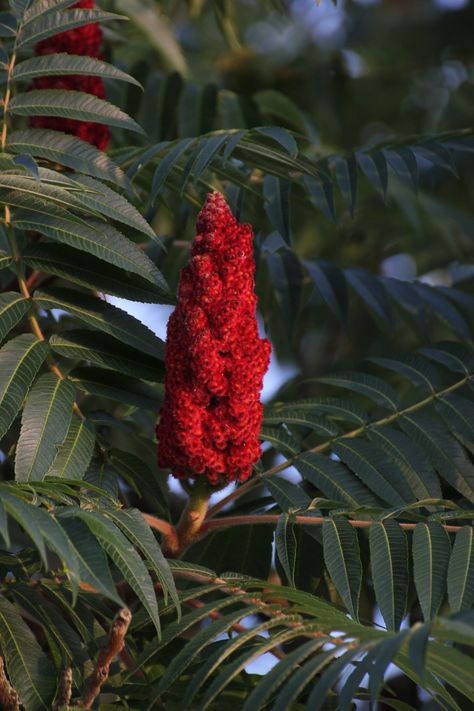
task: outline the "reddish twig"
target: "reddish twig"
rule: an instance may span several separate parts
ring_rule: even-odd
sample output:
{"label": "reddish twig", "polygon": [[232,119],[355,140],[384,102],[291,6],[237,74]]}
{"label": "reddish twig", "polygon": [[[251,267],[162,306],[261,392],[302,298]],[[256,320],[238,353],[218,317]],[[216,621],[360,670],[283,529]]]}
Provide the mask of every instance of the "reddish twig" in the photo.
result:
{"label": "reddish twig", "polygon": [[53,711],[58,711],[63,707],[68,707],[71,701],[73,676],[71,667],[65,667],[61,674],[57,695],[52,707]]}
{"label": "reddish twig", "polygon": [[122,608],[117,614],[114,619],[105,648],[100,651],[96,665],[90,677],[86,680],[84,691],[80,699],[75,702],[76,705],[85,708],[91,708],[101,689],[108,677],[111,663],[120,653],[124,647],[124,639],[132,618],[131,612],[126,608]]}
{"label": "reddish twig", "polygon": [[38,282],[44,274],[43,273],[36,270],[34,270],[29,276],[26,280],[26,284],[27,288],[31,291],[34,291],[38,283]]}
{"label": "reddish twig", "polygon": [[0,655],[0,708],[4,711],[19,711],[20,709],[18,694],[17,693],[10,683],[6,675],[3,657]]}
{"label": "reddish twig", "polygon": [[[276,524],[279,518],[279,514],[256,514],[252,515],[231,516],[215,519],[205,521],[200,530],[201,535],[217,528],[222,528],[233,527],[241,525],[270,524]],[[330,517],[317,517],[301,515],[295,515],[292,520],[301,525],[310,525],[319,526],[323,524],[325,520],[330,520]],[[368,528],[378,521],[370,520],[355,520],[347,519],[350,525],[356,528]],[[460,530],[461,526],[451,525],[442,525],[447,532],[456,532]],[[416,527],[417,523],[400,523],[399,525],[406,530],[412,530]]]}

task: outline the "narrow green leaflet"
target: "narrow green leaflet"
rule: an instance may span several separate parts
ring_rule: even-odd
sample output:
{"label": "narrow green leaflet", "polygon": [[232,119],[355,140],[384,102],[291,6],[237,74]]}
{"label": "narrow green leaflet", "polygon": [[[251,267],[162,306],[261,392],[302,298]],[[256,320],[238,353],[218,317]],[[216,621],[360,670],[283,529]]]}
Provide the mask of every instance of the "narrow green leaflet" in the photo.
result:
{"label": "narrow green leaflet", "polygon": [[156,234],[153,229],[137,209],[121,195],[99,181],[89,176],[74,175],[74,183],[78,183],[95,192],[86,196],[80,193],[77,195],[77,199],[97,210],[102,214],[129,226],[134,229],[146,235],[151,239],[161,245],[162,241]]}
{"label": "narrow green leaflet", "polygon": [[110,335],[119,340],[148,354],[162,359],[164,354],[164,344],[152,331],[135,318],[118,308],[97,298],[87,295],[80,294],[71,290],[55,288],[36,291],[34,296],[35,302],[44,308],[49,309],[58,308],[70,313],[78,319],[91,326]]}
{"label": "narrow green leaflet", "polygon": [[99,489],[101,493],[98,495],[102,498],[106,494],[115,501],[118,499],[119,483],[115,472],[107,460],[101,457],[93,458],[87,471],[85,474],[84,479],[88,486],[92,485],[95,489]]}
{"label": "narrow green leaflet", "polygon": [[[474,683],[472,673],[472,657],[465,654],[455,648],[440,644],[436,642],[432,642],[427,645],[426,666],[427,670],[431,672],[465,696],[470,703],[474,697]],[[461,708],[466,709],[465,704]]]}
{"label": "narrow green leaflet", "polygon": [[331,437],[338,433],[338,428],[330,421],[305,410],[300,411],[295,408],[282,408],[277,410],[269,410],[264,413],[264,423],[270,425],[281,423],[294,424],[305,426],[313,430],[322,436]]}
{"label": "narrow green leaflet", "polygon": [[[213,705],[214,700],[218,698],[228,684],[240,674],[247,664],[259,657],[274,646],[284,643],[295,637],[295,630],[284,629],[284,630],[263,640],[257,645],[248,649],[242,654],[233,659],[231,663],[227,665],[223,665],[222,671],[216,676],[206,690],[204,697],[200,703],[199,708],[204,711]],[[298,622],[299,618],[295,615],[282,615],[281,620],[282,624],[287,623]],[[147,710],[152,708],[150,705]]]}
{"label": "narrow green leaflet", "polygon": [[311,502],[311,499],[299,485],[293,483],[282,477],[274,475],[266,479],[265,483],[276,502],[283,511],[288,512],[292,509],[307,509]]}
{"label": "narrow green leaflet", "polygon": [[394,371],[410,381],[416,386],[424,390],[428,393],[434,393],[440,386],[440,381],[437,369],[433,367],[429,362],[416,355],[409,355],[401,359],[397,359],[382,357],[371,357],[367,359],[383,368]]}
{"label": "narrow green leaflet", "polygon": [[54,116],[78,120],[95,122],[126,129],[143,134],[143,129],[131,118],[118,108],[104,100],[79,91],[67,90],[47,89],[43,90],[33,90],[16,96],[10,101],[9,110],[11,114],[21,116]]}
{"label": "narrow green leaflet", "polygon": [[329,573],[344,603],[354,619],[358,621],[358,609],[362,578],[362,568],[358,538],[355,528],[344,517],[336,517],[324,521],[322,529],[323,535],[324,559]]}
{"label": "narrow green leaflet", "polygon": [[[225,633],[233,624],[237,624],[242,617],[245,616],[245,609],[241,608],[223,616],[219,619],[214,621],[208,626],[198,631],[186,645],[171,661],[166,669],[159,686],[160,692],[166,691],[192,663],[199,653],[203,651],[215,636]],[[255,612],[259,609],[256,604],[249,606],[249,613]]]}
{"label": "narrow green leaflet", "polygon": [[12,75],[14,80],[29,81],[34,77],[61,75],[83,75],[96,76],[106,79],[117,79],[140,86],[139,82],[131,76],[112,65],[92,57],[63,53],[32,57],[15,65]]}
{"label": "narrow green leaflet", "polygon": [[164,375],[164,367],[160,360],[121,343],[106,334],[76,329],[55,334],[51,337],[49,342],[52,350],[62,356],[74,360],[84,360],[93,365],[118,371],[127,375],[135,376],[139,374],[143,379],[158,382],[162,380]]}
{"label": "narrow green leaflet", "polygon": [[69,281],[94,290],[140,302],[151,303],[174,303],[174,297],[168,293],[164,293],[163,289],[133,273],[129,272],[125,274],[123,270],[86,253],[62,244],[44,242],[39,245],[33,246],[23,252],[22,258],[24,262],[36,270],[62,277]]}
{"label": "narrow green leaflet", "polygon": [[170,149],[162,159],[159,164],[155,172],[152,183],[150,197],[150,201],[153,205],[165,182],[169,172],[176,164],[181,157],[192,143],[194,139],[187,138],[173,145],[172,143]]}
{"label": "narrow green leaflet", "polygon": [[88,467],[93,454],[95,442],[95,433],[93,425],[88,421],[73,413],[71,420],[66,436],[60,446],[47,474],[51,476],[63,477],[66,479],[82,479]]}
{"label": "narrow green leaflet", "polygon": [[404,433],[388,425],[378,427],[371,427],[368,433],[370,439],[386,450],[390,457],[394,459],[402,469],[405,479],[414,495],[419,500],[426,498],[441,498],[441,490],[439,480],[433,467],[428,460],[422,449]]}
{"label": "narrow green leaflet", "polygon": [[281,690],[277,697],[274,705],[272,711],[286,711],[292,707],[303,691],[313,679],[313,678],[321,673],[334,658],[336,653],[334,649],[320,654],[316,654],[301,667],[297,669],[288,682]]}
{"label": "narrow green leaflet", "polygon": [[262,427],[259,434],[259,438],[263,441],[269,441],[276,450],[285,453],[289,452],[293,455],[298,453],[300,450],[300,445],[297,439],[293,435],[282,428],[272,427]]}
{"label": "narrow green leaflet", "polygon": [[80,665],[88,661],[87,651],[76,631],[58,612],[57,608],[49,602],[32,587],[24,583],[17,583],[12,591],[12,595],[16,603],[31,616],[35,619],[35,622],[41,626],[46,638],[49,649],[53,658],[60,659],[64,666],[72,665],[75,669],[80,670]]}
{"label": "narrow green leaflet", "polygon": [[4,269],[10,266],[13,260],[13,257],[2,250],[0,250],[0,270]]}
{"label": "narrow green leaflet", "polygon": [[78,138],[49,129],[30,129],[13,131],[8,137],[7,149],[13,153],[26,154],[45,159],[97,178],[114,183],[123,187],[130,187],[130,182],[121,169],[109,158],[105,152],[99,150],[94,146]]}
{"label": "narrow green leaflet", "polygon": [[339,373],[333,376],[321,377],[317,379],[319,382],[360,393],[375,402],[391,410],[397,411],[399,404],[396,392],[386,383],[382,380],[374,376],[364,373],[352,372],[350,373]]}
{"label": "narrow green leaflet", "polygon": [[333,452],[359,477],[368,488],[384,501],[395,506],[399,506],[410,501],[402,496],[392,483],[392,478],[386,466],[386,455],[372,444],[364,440],[352,438],[340,438],[332,446]]}
{"label": "narrow green leaflet", "polygon": [[279,516],[275,534],[275,541],[277,554],[282,566],[290,586],[295,587],[295,569],[297,550],[297,546],[295,534],[293,529],[294,525],[289,514],[284,513]]}
{"label": "narrow green leaflet", "polygon": [[393,321],[391,305],[384,287],[376,277],[366,270],[359,268],[348,268],[344,270],[344,274],[347,281],[362,300],[374,314],[388,325]]}
{"label": "narrow green leaflet", "polygon": [[442,416],[450,430],[456,435],[465,440],[466,443],[472,442],[474,438],[474,403],[466,398],[462,397],[455,393],[451,393],[445,397],[437,399],[436,406],[438,413]]}
{"label": "narrow green leaflet", "polygon": [[23,18],[23,23],[25,26],[40,16],[44,16],[49,13],[68,8],[75,3],[74,0],[36,0],[32,3],[31,0],[27,3],[27,8],[24,13]]}
{"label": "narrow green leaflet", "polygon": [[471,526],[464,526],[457,532],[449,563],[447,579],[448,600],[452,612],[462,612],[470,609],[474,601],[474,528]]}
{"label": "narrow green leaflet", "polygon": [[108,519],[103,515],[90,511],[79,511],[78,516],[89,528],[107,554],[119,569],[146,609],[160,635],[160,626],[157,602],[154,587],[146,566],[134,547],[118,528]]}
{"label": "narrow green leaflet", "polygon": [[356,152],[355,156],[359,166],[367,178],[380,193],[385,202],[388,182],[388,174],[387,165],[385,157],[381,151],[375,151],[371,153]]}
{"label": "narrow green leaflet", "polygon": [[413,534],[413,561],[415,585],[425,621],[430,621],[437,613],[445,596],[448,568],[451,551],[450,541],[448,535],[440,524],[432,522],[428,523],[418,523]]}
{"label": "narrow green leaflet", "polygon": [[7,601],[4,596],[0,596],[0,643],[5,660],[9,677],[26,711],[50,710],[56,686],[55,670],[40,646],[32,632],[21,617],[15,606]]}
{"label": "narrow green leaflet", "polygon": [[47,373],[40,377],[32,389],[27,399],[22,417],[22,425],[17,447],[15,462],[15,477],[17,481],[32,481],[44,479],[60,445],[67,434],[72,415],[72,408],[75,396],[75,389],[71,382],[59,379],[55,374]]}
{"label": "narrow green leaflet", "polygon": [[111,519],[122,531],[127,537],[143,554],[151,569],[154,571],[161,583],[163,588],[165,604],[169,593],[173,601],[179,614],[180,610],[180,606],[179,599],[174,580],[168,564],[152,531],[146,522],[141,512],[135,508],[119,509],[108,508],[107,514]]}
{"label": "narrow green leaflet", "polygon": [[375,522],[370,528],[369,538],[372,575],[376,599],[388,629],[398,631],[406,610],[408,590],[408,547],[405,533],[398,523],[391,518],[381,523]]}
{"label": "narrow green leaflet", "polygon": [[459,492],[465,496],[469,501],[474,502],[474,467],[459,443],[454,438],[450,436],[445,427],[429,413],[421,411],[401,417],[399,421],[403,429],[417,442],[423,447],[434,467],[445,480]]}
{"label": "narrow green leaflet", "polygon": [[46,343],[38,340],[32,335],[24,334],[9,341],[0,351],[0,439],[4,436],[21,408],[24,399],[32,383],[48,352],[48,347]]}
{"label": "narrow green leaflet", "polygon": [[11,544],[11,540],[8,526],[7,513],[0,496],[0,534],[2,537],[4,542],[7,549],[9,549]]}
{"label": "narrow green leaflet", "polygon": [[124,270],[132,272],[160,287],[164,293],[168,292],[168,287],[161,273],[145,253],[130,240],[111,225],[91,218],[87,220],[87,225],[56,216],[41,214],[34,212],[23,211],[14,218],[14,223],[17,228],[39,232],[50,238],[91,254],[103,260]]}
{"label": "narrow green leaflet", "polygon": [[120,19],[124,19],[121,15],[105,12],[101,10],[89,9],[75,9],[67,12],[53,11],[47,13],[36,17],[32,16],[29,22],[23,24],[17,38],[17,48],[24,48],[63,31],[65,31],[95,22],[102,22]]}
{"label": "narrow green leaflet", "polygon": [[18,293],[14,292],[5,292],[0,295],[0,344],[6,336],[19,322],[28,311],[30,307],[30,302]]}
{"label": "narrow green leaflet", "polygon": [[287,654],[285,658],[283,659],[264,675],[258,685],[254,688],[246,699],[242,711],[258,711],[265,707],[267,701],[276,691],[281,686],[295,673],[301,668],[307,659],[320,649],[324,642],[320,640],[309,640]]}
{"label": "narrow green leaflet", "polygon": [[319,412],[327,414],[337,419],[358,424],[364,424],[367,420],[367,416],[364,410],[350,401],[338,398],[306,398],[291,402],[285,402],[283,407],[278,403],[273,404],[268,407],[268,413],[279,413],[281,408],[287,411],[294,410],[301,410]]}
{"label": "narrow green leaflet", "polygon": [[53,515],[32,503],[28,503],[14,495],[15,490],[12,486],[10,490],[5,489],[1,494],[4,505],[9,514],[22,526],[41,555],[45,568],[49,567],[45,552],[45,544],[57,554],[72,585],[74,598],[75,598],[80,577],[78,560],[71,542]]}
{"label": "narrow green leaflet", "polygon": [[38,550],[42,561],[45,568],[47,568],[47,561],[45,543],[36,518],[32,513],[33,506],[22,499],[15,495],[5,487],[1,489],[1,499],[5,509],[10,516],[15,519],[28,535]]}
{"label": "narrow green leaflet", "polygon": [[[77,198],[73,191],[66,189],[69,186],[64,186],[54,185],[44,180],[39,180],[31,175],[21,175],[6,173],[0,173],[0,198],[2,203],[10,204],[16,207],[28,207],[33,198],[40,199],[46,203],[50,203],[64,209],[73,209],[85,212],[89,212]],[[60,216],[69,214],[58,210],[51,213]],[[83,220],[71,214],[69,218],[78,222]]]}
{"label": "narrow green leaflet", "polygon": [[82,521],[65,517],[60,519],[60,523],[68,536],[78,560],[81,580],[119,606],[123,607],[123,602],[117,594],[106,556],[103,549],[89,529]]}
{"label": "narrow green leaflet", "polygon": [[341,463],[321,454],[310,452],[306,452],[296,458],[294,465],[301,475],[310,482],[326,496],[336,500],[341,500],[352,506],[367,505],[376,505],[378,500],[364,485],[360,480]]}
{"label": "narrow green leaflet", "polygon": [[[268,642],[268,638],[263,636],[269,632],[273,633],[273,628],[281,626],[281,620],[277,619],[269,619],[256,626],[252,627],[246,631],[232,637],[227,641],[218,647],[213,654],[211,654],[204,664],[200,665],[198,672],[193,675],[191,682],[187,687],[186,692],[182,700],[183,708],[190,708],[193,700],[196,694],[203,685],[216,670],[223,667],[225,660],[235,654],[241,647],[245,646],[249,649],[251,643],[253,648],[256,652],[260,645],[265,646]],[[287,616],[285,620],[289,623],[294,621],[293,617]],[[278,643],[279,636],[276,634]]]}
{"label": "narrow green leaflet", "polygon": [[153,510],[163,515],[167,518],[169,516],[168,505],[164,491],[164,483],[163,478],[158,472],[153,470],[143,461],[135,455],[128,452],[117,449],[112,449],[109,453],[109,461],[111,465],[120,476],[133,488],[137,495],[149,504]]}
{"label": "narrow green leaflet", "polygon": [[353,216],[356,202],[357,184],[357,166],[353,154],[346,157],[334,155],[329,158],[329,162],[333,164],[335,176],[340,190],[351,216]]}
{"label": "narrow green leaflet", "polygon": [[108,398],[156,412],[162,403],[162,388],[157,389],[135,378],[118,374],[110,370],[95,368],[77,368],[70,372],[69,377],[77,388],[96,395],[101,395]]}
{"label": "narrow green leaflet", "polygon": [[31,0],[10,0],[10,6],[12,10],[16,17],[20,19],[22,18],[25,11],[29,4],[30,4]]}

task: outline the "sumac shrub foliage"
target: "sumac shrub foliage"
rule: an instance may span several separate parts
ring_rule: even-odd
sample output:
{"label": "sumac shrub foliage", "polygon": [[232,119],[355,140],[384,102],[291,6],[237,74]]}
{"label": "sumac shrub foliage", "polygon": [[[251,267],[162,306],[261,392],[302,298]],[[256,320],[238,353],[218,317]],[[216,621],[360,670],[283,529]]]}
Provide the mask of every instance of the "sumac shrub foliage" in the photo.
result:
{"label": "sumac shrub foliage", "polygon": [[0,705],[2,709],[215,709],[271,710],[326,709],[469,709],[474,698],[474,403],[472,174],[472,3],[375,1],[371,2],[202,0],[104,0],[100,3],[57,0],[10,0],[0,10],[2,118],[0,133]]}

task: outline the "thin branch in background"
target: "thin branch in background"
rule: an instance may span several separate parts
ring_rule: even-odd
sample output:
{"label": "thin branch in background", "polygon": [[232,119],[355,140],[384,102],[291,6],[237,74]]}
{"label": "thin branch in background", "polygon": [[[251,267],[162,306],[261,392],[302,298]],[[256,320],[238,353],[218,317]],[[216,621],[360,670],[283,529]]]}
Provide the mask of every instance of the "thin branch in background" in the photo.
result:
{"label": "thin branch in background", "polygon": [[124,639],[132,618],[131,611],[127,608],[122,608],[115,617],[111,628],[106,646],[100,651],[96,665],[90,677],[86,680],[83,695],[74,703],[78,706],[85,708],[91,708],[103,685],[108,678],[111,663],[120,653],[123,649],[125,644]]}
{"label": "thin branch in background", "polygon": [[[200,530],[200,534],[204,534],[216,528],[231,528],[241,525],[253,525],[258,524],[277,525],[280,514],[251,514],[239,516],[228,516],[216,519],[205,521]],[[307,515],[294,515],[293,522],[301,525],[320,526],[327,520],[331,520],[329,516],[323,517],[319,517]],[[379,523],[379,520],[363,520],[347,519],[348,523],[355,528],[368,528],[375,523]],[[444,524],[442,526],[447,533],[456,533],[462,528],[461,526]],[[400,527],[406,530],[415,530],[417,523],[399,523]]]}
{"label": "thin branch in background", "polygon": [[17,693],[10,683],[6,675],[3,656],[0,656],[0,708],[4,711],[19,711],[20,709],[18,694]]}
{"label": "thin branch in background", "polygon": [[65,667],[62,672],[60,678],[58,691],[53,706],[53,711],[57,711],[64,707],[68,707],[70,703],[72,694],[72,688],[73,676],[71,667]]}

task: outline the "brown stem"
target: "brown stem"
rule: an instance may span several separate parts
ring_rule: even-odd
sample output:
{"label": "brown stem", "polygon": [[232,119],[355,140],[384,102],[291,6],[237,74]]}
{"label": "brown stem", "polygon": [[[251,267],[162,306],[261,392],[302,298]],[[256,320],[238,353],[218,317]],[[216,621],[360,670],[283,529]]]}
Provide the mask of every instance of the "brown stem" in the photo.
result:
{"label": "brown stem", "polygon": [[[215,519],[205,521],[201,527],[200,534],[204,534],[211,530],[218,528],[222,528],[233,527],[241,525],[270,524],[276,524],[279,518],[279,514],[252,514],[254,515],[231,516]],[[330,517],[317,517],[301,515],[296,515],[292,520],[301,525],[309,525],[320,526]],[[369,520],[355,520],[347,519],[350,525],[356,528],[368,528],[379,521]],[[446,532],[456,532],[460,530],[462,526],[450,525],[442,525]],[[416,527],[417,523],[400,523],[399,525],[406,530],[412,530]]]}
{"label": "brown stem", "polygon": [[[403,409],[397,411],[387,416],[370,423],[365,424],[347,433],[337,435],[314,447],[302,453],[320,453],[329,449],[335,441],[342,438],[355,438],[365,433],[370,428],[383,426],[392,423],[402,416],[419,410],[436,400],[464,386],[471,379],[471,373],[466,371],[464,378],[438,392],[434,392],[429,396]],[[296,454],[283,462],[256,476],[233,491],[210,508],[207,515],[207,519],[211,518],[225,506],[249,491],[268,477],[280,472],[286,469],[294,463],[300,455]]]}
{"label": "brown stem", "polygon": [[105,648],[100,651],[96,665],[90,677],[86,680],[83,694],[74,704],[84,708],[91,708],[94,701],[100,693],[101,688],[108,678],[111,663],[120,653],[124,647],[124,639],[132,618],[131,611],[127,608],[123,608],[116,614],[110,630],[108,640]]}
{"label": "brown stem", "polygon": [[4,711],[20,711],[20,707],[18,695],[17,693],[10,683],[6,675],[3,656],[0,656],[0,708]]}
{"label": "brown stem", "polygon": [[52,707],[53,711],[58,711],[64,707],[68,707],[71,701],[73,676],[71,667],[67,667],[62,670],[57,695]]}
{"label": "brown stem", "polygon": [[180,520],[177,527],[177,531],[179,542],[179,553],[181,554],[184,550],[198,534],[205,519],[208,508],[208,503],[212,492],[206,481],[197,480],[194,485],[185,508],[182,513]]}

